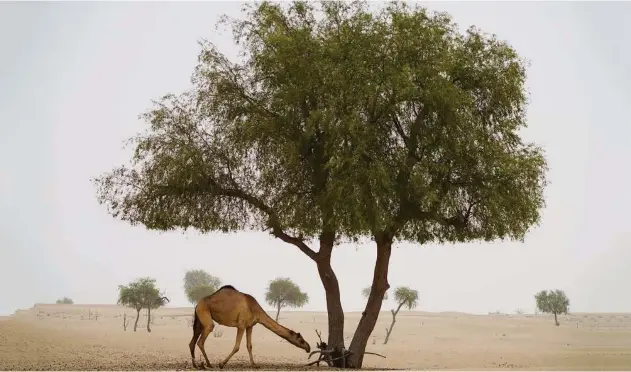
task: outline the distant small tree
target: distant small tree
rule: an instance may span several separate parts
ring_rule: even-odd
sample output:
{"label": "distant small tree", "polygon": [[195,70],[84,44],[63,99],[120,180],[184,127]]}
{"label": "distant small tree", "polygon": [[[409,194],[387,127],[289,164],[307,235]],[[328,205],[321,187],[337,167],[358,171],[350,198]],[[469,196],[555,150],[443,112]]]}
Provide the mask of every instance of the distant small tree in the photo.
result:
{"label": "distant small tree", "polygon": [[72,304],[74,303],[73,300],[67,297],[63,297],[63,298],[57,300],[56,303],[57,304]]}
{"label": "distant small tree", "polygon": [[543,313],[552,314],[554,315],[555,326],[559,326],[560,324],[557,317],[558,314],[567,314],[569,311],[569,305],[570,303],[568,298],[564,291],[557,289],[555,290],[543,290],[535,294],[536,305],[538,310]]}
{"label": "distant small tree", "polygon": [[309,300],[307,293],[301,292],[299,287],[288,278],[276,278],[270,282],[266,291],[266,301],[269,305],[277,307],[276,321],[278,321],[281,308],[286,306],[293,307],[303,307]]}
{"label": "distant small tree", "polygon": [[[392,317],[392,321],[390,327],[386,329],[386,336],[384,342],[384,346],[388,341],[396,321],[396,316],[402,307],[405,306],[410,310],[417,306],[418,296],[418,291],[407,287],[401,286],[395,289],[394,296],[395,300],[398,305],[396,309],[391,310]],[[363,293],[364,297],[368,297],[370,294],[370,287],[364,288]],[[384,299],[388,297],[384,297]]]}
{"label": "distant small tree", "polygon": [[199,300],[214,293],[219,288],[212,285],[199,285],[192,288],[187,295],[190,302],[195,306]]}
{"label": "distant small tree", "polygon": [[221,285],[221,280],[205,271],[205,270],[198,269],[196,270],[190,270],[185,273],[184,280],[184,288],[188,301],[194,305],[202,298],[215,292]]}
{"label": "distant small tree", "polygon": [[150,319],[150,309],[159,307],[164,305],[169,300],[165,297],[161,296],[159,291],[155,285],[156,280],[154,278],[144,277],[125,285],[119,285],[119,295],[118,304],[136,309],[137,313],[133,331],[136,332],[141,309],[148,308],[148,317],[147,330],[151,332],[149,325]]}
{"label": "distant small tree", "polygon": [[151,316],[151,309],[157,309],[165,305],[169,302],[168,298],[164,296],[159,292],[157,288],[153,288],[155,289],[152,291],[145,307],[147,308],[147,332],[151,332],[150,326]]}
{"label": "distant small tree", "polygon": [[[362,289],[362,293],[363,297],[367,299],[369,296],[371,291],[371,287],[369,286]],[[383,300],[388,300],[388,293],[387,290],[384,294]]]}

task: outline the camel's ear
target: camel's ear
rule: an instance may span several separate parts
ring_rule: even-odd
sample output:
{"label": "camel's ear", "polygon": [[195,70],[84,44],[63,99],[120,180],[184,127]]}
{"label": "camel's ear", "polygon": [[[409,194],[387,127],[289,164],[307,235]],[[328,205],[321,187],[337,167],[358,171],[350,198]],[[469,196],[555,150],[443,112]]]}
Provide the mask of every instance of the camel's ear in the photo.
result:
{"label": "camel's ear", "polygon": [[298,338],[302,338],[301,334],[299,333],[297,333]]}

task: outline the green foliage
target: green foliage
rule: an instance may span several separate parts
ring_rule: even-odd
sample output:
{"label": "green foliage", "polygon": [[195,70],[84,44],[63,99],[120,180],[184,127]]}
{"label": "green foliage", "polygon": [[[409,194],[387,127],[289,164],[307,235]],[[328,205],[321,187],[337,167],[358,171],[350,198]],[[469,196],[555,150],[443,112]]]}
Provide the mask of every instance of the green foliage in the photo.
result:
{"label": "green foliage", "polygon": [[395,289],[394,297],[400,308],[403,304],[410,310],[417,306],[418,296],[418,291],[404,286],[400,286]]}
{"label": "green foliage", "polygon": [[57,300],[56,303],[57,304],[72,304],[74,303],[73,300],[67,297],[63,297],[63,298]]}
{"label": "green foliage", "polygon": [[187,297],[192,304],[196,305],[199,300],[212,294],[215,293],[218,287],[211,285],[207,285],[201,284],[203,285],[198,285],[192,288],[187,293]]}
{"label": "green foliage", "polygon": [[569,311],[569,307],[570,303],[568,298],[564,291],[558,289],[549,291],[543,290],[534,295],[535,297],[537,309],[543,313],[554,314],[567,314]]}
{"label": "green foliage", "polygon": [[[370,295],[371,290],[372,290],[371,286],[369,286],[362,289],[362,296],[367,299]],[[388,292],[385,292],[384,297],[383,299],[386,300],[388,299]]]}
{"label": "green foliage", "polygon": [[155,285],[156,280],[152,278],[145,277],[139,278],[135,281],[130,283],[126,286],[122,285],[118,285],[119,293],[118,305],[121,305],[133,308],[139,311],[143,308],[155,309],[165,305],[168,300],[166,297],[161,296],[159,289]]}
{"label": "green foliage", "polygon": [[395,238],[419,242],[487,240],[502,238],[522,239],[527,230],[538,222],[544,201],[546,163],[542,149],[521,139],[518,132],[526,126],[525,63],[507,43],[472,27],[462,35],[447,13],[430,13],[424,9],[393,2],[375,14],[369,11],[366,2],[293,2],[289,6],[265,2],[251,6],[244,20],[227,20],[244,57],[232,62],[213,45],[202,41],[199,63],[194,72],[192,90],[179,96],[167,95],[143,116],[149,129],[131,140],[135,148],[131,167],[119,167],[95,180],[98,199],[117,218],[158,230],[195,228],[201,231],[269,230],[277,237],[294,244],[313,258],[314,253],[301,244],[304,238],[315,238],[325,231],[337,237],[355,239],[379,233]]}
{"label": "green foliage", "polygon": [[213,293],[221,286],[221,280],[217,277],[214,276],[203,270],[199,269],[200,270],[191,270],[187,271],[184,277],[184,288],[188,301],[195,305],[200,299]]}
{"label": "green foliage", "polygon": [[309,300],[308,294],[301,292],[299,287],[288,278],[277,278],[269,282],[266,290],[265,299],[268,304],[272,306],[276,306],[280,308],[288,306],[291,307],[303,307]]}

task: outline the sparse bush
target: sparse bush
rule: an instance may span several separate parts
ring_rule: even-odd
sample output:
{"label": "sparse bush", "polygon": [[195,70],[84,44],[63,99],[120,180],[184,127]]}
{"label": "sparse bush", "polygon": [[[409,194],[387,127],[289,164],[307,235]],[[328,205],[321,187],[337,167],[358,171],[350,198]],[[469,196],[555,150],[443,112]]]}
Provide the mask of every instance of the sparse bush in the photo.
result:
{"label": "sparse bush", "polygon": [[213,337],[217,338],[221,338],[223,335],[223,329],[222,329],[219,327],[217,325],[213,331]]}
{"label": "sparse bush", "polygon": [[57,304],[74,304],[73,300],[67,297],[63,297],[63,298],[57,300],[56,303]]}

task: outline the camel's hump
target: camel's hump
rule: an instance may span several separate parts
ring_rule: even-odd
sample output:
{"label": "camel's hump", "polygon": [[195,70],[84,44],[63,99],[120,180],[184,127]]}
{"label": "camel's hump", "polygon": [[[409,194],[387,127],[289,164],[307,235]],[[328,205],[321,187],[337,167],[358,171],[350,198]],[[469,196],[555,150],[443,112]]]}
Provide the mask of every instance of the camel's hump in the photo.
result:
{"label": "camel's hump", "polygon": [[221,287],[220,287],[217,291],[224,289],[231,289],[237,291],[237,289],[231,285],[225,285]]}

